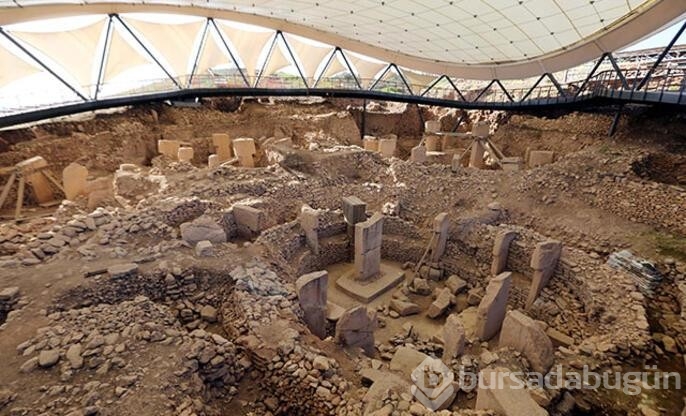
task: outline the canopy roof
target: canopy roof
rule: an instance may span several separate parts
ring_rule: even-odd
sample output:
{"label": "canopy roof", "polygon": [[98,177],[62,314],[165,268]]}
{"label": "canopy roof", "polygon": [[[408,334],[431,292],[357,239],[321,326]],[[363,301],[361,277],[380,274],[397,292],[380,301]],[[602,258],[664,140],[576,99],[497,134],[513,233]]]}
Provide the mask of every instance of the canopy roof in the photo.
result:
{"label": "canopy roof", "polygon": [[[0,88],[23,78],[38,80],[36,73],[52,72],[63,79],[63,85],[89,97],[97,96],[101,88],[112,93],[116,90],[113,83],[130,81],[132,71],[144,72],[149,79],[170,78],[178,86],[182,77],[223,68],[224,72],[236,69],[249,85],[261,75],[270,75],[290,66],[308,79],[349,71],[361,80],[379,77],[390,62],[400,67],[416,93],[439,75],[478,80],[521,79],[570,68],[637,41],[682,17],[686,12],[686,1],[676,0],[359,0],[348,1],[263,0],[209,1],[167,0],[88,1],[0,0],[0,27],[7,36],[0,36]],[[63,26],[64,17],[79,20],[80,24]],[[148,16],[166,16],[162,19],[150,20]]]}

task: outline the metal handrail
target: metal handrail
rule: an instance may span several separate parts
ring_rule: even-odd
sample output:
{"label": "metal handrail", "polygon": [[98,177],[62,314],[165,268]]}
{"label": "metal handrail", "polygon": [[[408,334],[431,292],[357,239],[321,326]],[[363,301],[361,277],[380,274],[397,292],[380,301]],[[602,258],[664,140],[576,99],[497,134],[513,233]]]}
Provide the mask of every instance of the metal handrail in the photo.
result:
{"label": "metal handrail", "polygon": [[[403,80],[397,79],[386,80],[358,79],[352,77],[304,78],[297,76],[245,76],[239,73],[223,74],[208,74],[138,81],[134,86],[124,83],[106,83],[82,87],[80,91],[95,92],[97,87],[99,100],[115,98],[134,97],[178,91],[181,85],[185,89],[228,89],[249,96],[251,91],[262,90],[291,90],[307,94],[326,95],[326,91],[372,91],[390,100],[396,97],[416,96],[417,100],[443,100],[458,104],[490,104],[495,108],[502,108],[554,104],[587,100],[598,97],[660,103],[673,94],[678,94],[678,98],[670,97],[669,103],[681,105],[686,88],[686,71],[678,68],[668,68],[654,71],[639,91],[635,88],[645,75],[638,71],[625,71],[624,76],[630,88],[624,88],[619,74],[613,70],[601,71],[586,80],[583,91],[578,92],[578,82],[571,82],[561,85],[562,94],[553,84],[537,85],[533,88],[516,88],[503,90],[495,85],[497,79],[488,84],[489,89],[464,87],[460,88],[464,101],[452,85],[444,86],[433,85],[431,89],[420,94],[424,86],[410,84],[411,92]],[[21,104],[1,107],[3,101],[8,101],[8,97],[0,97],[0,117],[55,107],[84,103],[78,96],[66,97],[62,94],[55,94],[56,100],[44,100],[50,96],[50,91],[41,90],[32,92],[25,92],[15,101]],[[358,88],[358,82],[364,89]],[[373,85],[373,90],[368,89]]]}

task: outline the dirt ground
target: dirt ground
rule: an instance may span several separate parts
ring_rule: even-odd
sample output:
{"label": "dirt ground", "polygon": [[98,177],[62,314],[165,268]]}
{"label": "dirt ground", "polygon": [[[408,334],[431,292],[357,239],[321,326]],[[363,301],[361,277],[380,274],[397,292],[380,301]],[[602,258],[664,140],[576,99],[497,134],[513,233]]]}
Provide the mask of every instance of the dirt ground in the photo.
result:
{"label": "dirt ground", "polygon": [[[434,216],[444,211],[456,219],[474,217],[495,201],[507,215],[507,223],[552,238],[601,260],[622,248],[653,261],[667,276],[654,296],[644,301],[655,343],[638,360],[686,375],[684,363],[686,348],[679,287],[686,284],[686,121],[682,115],[663,115],[647,112],[624,117],[614,138],[607,137],[610,115],[574,113],[553,119],[511,114],[500,120],[492,140],[507,156],[524,156],[528,150],[554,150],[555,163],[515,172],[463,168],[455,174],[448,165],[401,164],[361,151],[361,117],[347,102],[310,101],[236,102],[218,100],[203,108],[178,108],[161,105],[133,108],[84,120],[53,122],[1,133],[0,166],[8,167],[37,154],[45,158],[56,178],[73,161],[89,169],[89,178],[111,180],[122,163],[139,165],[145,175],[163,175],[169,186],[124,199],[103,199],[105,222],[95,230],[83,228],[54,255],[33,263],[24,261],[33,250],[69,226],[69,221],[97,218],[85,198],[53,208],[40,208],[30,196],[26,201],[25,220],[0,223],[0,288],[19,287],[20,301],[0,323],[0,414],[16,415],[237,414],[318,414],[313,410],[284,410],[286,399],[265,394],[259,360],[241,344],[251,332],[232,334],[222,305],[230,301],[237,280],[229,277],[235,268],[259,259],[261,268],[277,270],[284,287],[292,289],[294,280],[256,239],[236,238],[216,247],[212,257],[199,257],[180,236],[178,225],[200,215],[167,222],[162,204],[169,199],[195,198],[188,210],[213,212],[248,199],[268,214],[266,230],[296,220],[303,202],[323,211],[340,209],[340,197],[354,193],[366,202],[369,212],[380,211],[389,200],[399,202],[402,218],[426,233]],[[577,407],[565,414],[680,414],[684,396],[679,390],[640,397],[616,397],[600,394],[577,397]],[[213,172],[207,169],[211,134],[221,132],[257,140],[259,166],[254,169],[229,168]],[[358,374],[362,357],[308,334],[299,342],[339,362],[336,376],[350,384],[339,414],[352,414],[366,387]],[[101,334],[140,332],[125,339],[91,348],[84,368],[75,368],[63,353],[55,367],[21,370],[36,351],[67,348],[81,330],[84,348]],[[367,122],[367,134],[395,134],[408,144],[418,143],[422,136],[416,108],[379,107]],[[406,320],[392,320],[377,333],[377,344],[391,344],[406,322],[417,322],[421,338],[428,339],[444,322],[427,320],[423,315]],[[191,167],[159,159],[156,145],[159,139],[178,139],[195,148]],[[244,312],[256,322],[292,318],[288,302],[294,302],[294,292],[278,301],[270,298],[261,311]],[[264,152],[271,137],[290,137],[295,148],[284,163],[270,165]],[[183,373],[198,342],[217,351],[222,371],[221,378],[211,379],[214,370],[197,358],[193,368]],[[139,265],[140,283],[130,286],[108,280],[107,267],[133,262]],[[460,395],[454,415],[475,404],[474,395]],[[220,311],[219,324],[201,312],[208,305]],[[181,299],[168,295],[174,285],[190,288]],[[557,397],[547,407],[551,414],[563,414]],[[426,309],[433,300],[412,295],[411,299]],[[421,109],[426,118],[442,116],[442,110]],[[676,347],[666,350],[664,335],[676,341]],[[371,306],[380,308],[391,299],[390,294]],[[10,217],[14,208],[8,203],[0,212]],[[326,388],[332,391],[342,382],[327,381]],[[397,414],[416,414],[395,405]],[[149,341],[156,332],[163,334],[160,342]],[[191,321],[182,321],[181,314],[193,312]],[[249,356],[253,367],[238,365]],[[474,355],[484,348],[473,344]],[[403,400],[386,398],[384,404]],[[31,347],[17,348],[28,340]]]}

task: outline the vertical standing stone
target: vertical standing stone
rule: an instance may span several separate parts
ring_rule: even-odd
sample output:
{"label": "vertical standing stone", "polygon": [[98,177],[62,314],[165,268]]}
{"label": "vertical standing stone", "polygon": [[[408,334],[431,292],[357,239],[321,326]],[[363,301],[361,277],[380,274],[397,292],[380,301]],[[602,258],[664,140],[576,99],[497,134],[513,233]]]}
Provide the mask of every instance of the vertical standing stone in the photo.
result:
{"label": "vertical standing stone", "polygon": [[326,336],[327,293],[328,283],[328,275],[327,271],[318,271],[300,276],[296,281],[296,290],[300,306],[303,310],[304,314],[304,319],[311,332],[323,340]]}
{"label": "vertical standing stone", "polygon": [[534,271],[531,285],[526,304],[527,310],[531,307],[541,291],[548,283],[554,272],[560,257],[562,248],[561,242],[553,240],[548,241],[537,244],[531,259],[530,265]]}
{"label": "vertical standing stone", "polygon": [[458,172],[462,168],[462,164],[460,154],[457,153],[456,152],[451,160],[451,171],[454,172]]}
{"label": "vertical standing stone", "polygon": [[192,160],[194,155],[194,151],[192,147],[180,147],[178,150],[178,160],[181,162],[190,163]]}
{"label": "vertical standing stone", "polygon": [[449,224],[448,214],[444,212],[437,215],[434,220],[433,225],[433,231],[434,235],[431,248],[431,262],[438,262],[443,255],[446,247],[448,235]]}
{"label": "vertical standing stone", "polygon": [[220,165],[221,161],[218,155],[214,154],[212,154],[208,156],[208,168],[210,169],[214,169]]}
{"label": "vertical standing stone", "polygon": [[491,275],[496,276],[504,271],[505,271],[510,245],[517,235],[516,231],[503,231],[495,237],[492,254],[493,256],[491,268]]}
{"label": "vertical standing stone", "polygon": [[378,140],[378,150],[381,155],[385,157],[390,157],[394,156],[396,148],[397,140],[396,138],[383,138]]}
{"label": "vertical standing stone", "polygon": [[376,152],[379,151],[379,143],[375,136],[371,136],[365,135],[362,142],[363,142],[363,148],[366,150],[372,151]]}
{"label": "vertical standing stone", "polygon": [[508,297],[511,284],[511,272],[504,272],[491,280],[486,288],[486,292],[478,307],[475,334],[478,339],[482,341],[486,341],[494,337],[500,329],[505,316]]}
{"label": "vertical standing stone", "polygon": [[228,134],[220,133],[212,134],[212,142],[215,149],[215,153],[218,158],[220,163],[225,162],[229,160],[233,157],[232,147],[232,143],[230,138]]}
{"label": "vertical standing stone", "polygon": [[369,220],[355,224],[355,252],[354,261],[355,273],[354,275],[357,280],[368,280],[380,275],[381,248],[383,224],[383,215],[379,213],[375,213]]}
{"label": "vertical standing stone", "polygon": [[319,247],[317,231],[319,226],[319,211],[312,208],[306,204],[301,207],[301,211],[299,217],[299,222],[304,231],[307,243],[312,252],[317,255],[319,254]]}
{"label": "vertical standing stone", "polygon": [[181,145],[181,142],[177,140],[158,140],[158,152],[161,154],[171,158],[177,161],[178,155],[178,151]]}
{"label": "vertical standing stone", "polygon": [[465,344],[465,330],[461,321],[457,315],[451,313],[447,318],[442,330],[443,344],[443,352],[442,359],[444,363],[449,364],[452,359],[460,355],[464,352]]}
{"label": "vertical standing stone", "polygon": [[481,140],[473,140],[471,151],[469,163],[469,167],[480,169],[483,169],[485,166],[484,161],[484,157],[485,149]]}
{"label": "vertical standing stone", "polygon": [[410,161],[417,163],[422,163],[426,162],[426,150],[427,150],[425,146],[420,144],[420,145],[416,146],[411,149],[411,152]]}
{"label": "vertical standing stone", "polygon": [[63,170],[62,181],[66,199],[73,200],[80,195],[84,194],[87,185],[88,169],[85,167],[77,163],[71,163]]}
{"label": "vertical standing stone", "polygon": [[360,305],[348,310],[343,313],[337,322],[335,330],[335,341],[345,346],[354,346],[362,348],[366,354],[370,356],[374,354],[375,345],[374,344],[374,331],[377,325],[377,319],[375,310],[366,308],[365,306]]}
{"label": "vertical standing stone", "polygon": [[429,120],[424,123],[426,133],[435,133],[440,131],[441,129],[441,124],[439,120]]}
{"label": "vertical standing stone", "polygon": [[233,208],[234,219],[236,223],[237,230],[239,235],[245,238],[253,238],[261,233],[265,219],[264,211],[248,205],[236,204]]}
{"label": "vertical standing stone", "polygon": [[472,127],[472,136],[479,138],[485,138],[489,136],[490,132],[490,123],[486,121],[479,121],[481,122],[474,123]]}
{"label": "vertical standing stone", "polygon": [[432,134],[426,134],[425,133],[424,138],[426,145],[427,151],[434,152],[438,152],[442,151],[441,144],[442,144],[442,140],[440,136]]}
{"label": "vertical standing stone", "polygon": [[235,154],[239,161],[239,165],[243,167],[254,167],[255,165],[254,157],[256,152],[256,149],[254,141],[252,138],[238,138],[233,141],[233,149]]}

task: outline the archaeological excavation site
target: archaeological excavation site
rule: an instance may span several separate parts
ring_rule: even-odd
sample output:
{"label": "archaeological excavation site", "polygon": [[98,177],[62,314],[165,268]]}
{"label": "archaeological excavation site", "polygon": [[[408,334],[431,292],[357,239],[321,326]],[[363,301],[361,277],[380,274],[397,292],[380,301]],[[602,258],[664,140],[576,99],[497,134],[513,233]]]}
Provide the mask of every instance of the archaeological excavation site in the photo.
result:
{"label": "archaeological excavation site", "polygon": [[672,0],[522,1],[326,1],[108,2],[68,3],[0,0],[0,415],[21,416],[312,416],[508,416],[579,415],[686,416],[686,159],[686,3]]}

